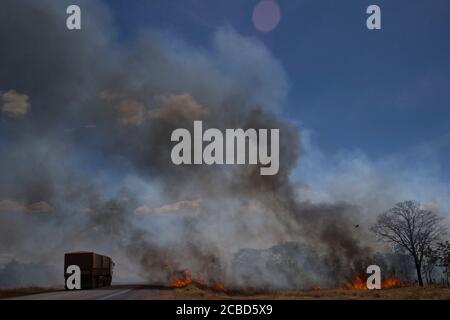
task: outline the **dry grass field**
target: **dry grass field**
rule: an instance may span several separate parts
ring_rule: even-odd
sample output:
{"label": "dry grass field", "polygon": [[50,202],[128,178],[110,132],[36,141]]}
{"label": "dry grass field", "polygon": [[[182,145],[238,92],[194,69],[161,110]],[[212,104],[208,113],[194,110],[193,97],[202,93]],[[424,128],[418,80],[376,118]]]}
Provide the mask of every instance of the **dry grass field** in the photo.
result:
{"label": "dry grass field", "polygon": [[393,288],[378,290],[350,289],[325,289],[298,291],[262,292],[250,292],[246,293],[238,292],[221,292],[200,288],[194,285],[189,285],[185,287],[174,289],[184,296],[189,296],[200,299],[284,299],[288,300],[297,299],[318,299],[357,300],[371,300],[375,299],[388,300],[450,300],[450,288],[430,287],[409,287]]}
{"label": "dry grass field", "polygon": [[63,290],[63,288],[57,287],[30,287],[26,288],[18,288],[4,289],[0,289],[0,299],[4,299],[22,296],[41,293],[54,292]]}
{"label": "dry grass field", "polygon": [[[244,292],[215,290],[201,287],[195,284],[190,284],[181,288],[174,288],[165,290],[171,298],[180,299],[184,299],[243,300],[263,300],[267,299],[284,300],[402,300],[406,299],[411,300],[450,300],[450,288],[430,287],[406,287],[377,290],[351,289],[322,289],[298,291],[283,291],[273,292],[251,291]],[[45,288],[35,287],[12,289],[0,289],[0,299],[10,298],[35,294],[63,291],[63,288],[57,287],[49,287]]]}

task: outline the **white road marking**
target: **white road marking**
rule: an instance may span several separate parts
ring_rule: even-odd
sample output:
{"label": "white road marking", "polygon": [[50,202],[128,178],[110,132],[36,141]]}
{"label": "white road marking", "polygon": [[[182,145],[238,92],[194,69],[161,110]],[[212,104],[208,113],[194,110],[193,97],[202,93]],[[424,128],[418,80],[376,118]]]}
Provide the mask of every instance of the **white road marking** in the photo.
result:
{"label": "white road marking", "polygon": [[97,299],[100,300],[107,300],[113,297],[124,294],[128,292],[134,290],[132,289],[127,289],[125,290],[124,290],[117,292],[111,294],[104,297]]}

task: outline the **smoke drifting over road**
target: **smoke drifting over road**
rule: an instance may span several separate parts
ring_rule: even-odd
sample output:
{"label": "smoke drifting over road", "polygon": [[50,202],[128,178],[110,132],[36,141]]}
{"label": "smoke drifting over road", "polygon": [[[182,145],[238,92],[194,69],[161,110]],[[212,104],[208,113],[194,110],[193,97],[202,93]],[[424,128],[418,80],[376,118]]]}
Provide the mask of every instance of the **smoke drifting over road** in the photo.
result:
{"label": "smoke drifting over road", "polygon": [[[10,257],[29,263],[60,263],[64,252],[72,250],[93,250],[113,256],[118,264],[119,275],[134,271],[150,282],[164,282],[175,270],[186,269],[202,273],[206,281],[222,281],[226,286],[289,288],[301,288],[316,284],[332,286],[342,282],[369,252],[354,229],[353,220],[358,214],[358,208],[345,204],[313,204],[299,201],[296,187],[290,177],[301,156],[301,136],[298,129],[279,115],[289,86],[282,66],[257,40],[241,36],[229,28],[218,29],[212,36],[208,48],[195,48],[172,35],[156,30],[144,30],[124,44],[116,41],[113,18],[105,5],[98,1],[83,1],[83,27],[81,31],[68,31],[65,27],[65,1],[21,1],[5,0],[0,11],[0,92],[23,99],[14,105],[3,106],[0,127],[0,202],[0,249],[6,259]],[[202,120],[205,127],[220,128],[280,128],[280,172],[274,176],[260,176],[258,166],[174,166],[170,159],[170,133],[179,127],[192,130],[193,120]],[[299,267],[301,275],[292,276]]]}

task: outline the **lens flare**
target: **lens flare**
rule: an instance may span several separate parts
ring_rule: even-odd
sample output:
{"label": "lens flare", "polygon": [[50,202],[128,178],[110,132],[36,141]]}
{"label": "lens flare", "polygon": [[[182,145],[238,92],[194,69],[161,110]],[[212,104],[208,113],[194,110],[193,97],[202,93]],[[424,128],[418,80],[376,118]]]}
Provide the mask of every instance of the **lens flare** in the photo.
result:
{"label": "lens flare", "polygon": [[256,5],[253,12],[252,20],[254,25],[256,29],[262,32],[268,32],[274,30],[277,26],[280,20],[280,9],[276,1],[272,0],[263,0]]}

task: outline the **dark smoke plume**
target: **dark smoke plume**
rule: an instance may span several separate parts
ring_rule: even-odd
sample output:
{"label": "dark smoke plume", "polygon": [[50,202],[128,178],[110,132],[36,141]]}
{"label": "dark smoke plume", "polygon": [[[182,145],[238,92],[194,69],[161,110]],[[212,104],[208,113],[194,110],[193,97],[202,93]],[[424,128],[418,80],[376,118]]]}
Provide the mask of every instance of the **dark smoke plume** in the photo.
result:
{"label": "dark smoke plume", "polygon": [[[165,282],[175,270],[190,269],[194,274],[200,271],[208,282],[221,281],[227,285],[278,288],[302,288],[314,284],[335,285],[350,274],[358,261],[365,258],[369,251],[356,236],[351,223],[359,209],[346,204],[320,205],[300,202],[291,175],[301,156],[301,136],[298,129],[279,115],[287,90],[287,78],[282,66],[257,40],[241,36],[229,28],[221,28],[211,35],[210,46],[198,50],[172,35],[156,30],[143,30],[125,44],[116,41],[114,21],[104,1],[79,1],[83,11],[83,29],[78,32],[69,32],[65,27],[67,1],[4,0],[0,13],[0,90],[2,94],[13,91],[21,97],[21,105],[14,109],[19,116],[2,113],[0,127],[0,200],[21,205],[0,207],[0,250],[6,258],[32,262],[60,264],[64,252],[72,250],[93,250],[113,256],[118,264],[119,278],[134,272],[149,282]],[[170,133],[177,128],[192,128],[194,120],[202,120],[205,128],[280,128],[280,172],[274,176],[260,176],[258,166],[174,166],[170,159]],[[33,203],[46,203],[51,210],[36,212],[25,209]],[[269,255],[269,263],[258,255]]]}

